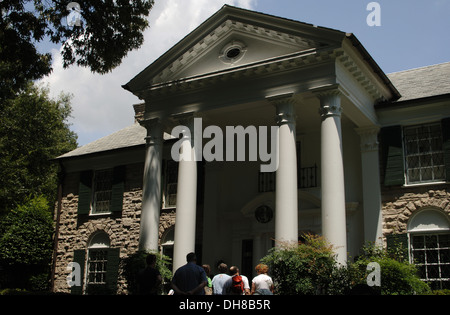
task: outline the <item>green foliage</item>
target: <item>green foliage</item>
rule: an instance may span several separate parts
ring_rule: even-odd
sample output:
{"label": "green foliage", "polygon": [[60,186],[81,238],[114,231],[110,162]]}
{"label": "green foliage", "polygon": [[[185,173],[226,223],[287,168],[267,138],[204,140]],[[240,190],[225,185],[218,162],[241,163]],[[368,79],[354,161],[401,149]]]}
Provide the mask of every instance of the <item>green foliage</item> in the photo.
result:
{"label": "green foliage", "polygon": [[48,273],[53,249],[52,237],[54,230],[52,217],[47,200],[43,197],[37,197],[29,200],[24,204],[11,211],[0,224],[0,265],[2,265],[8,275],[6,281],[6,286],[11,286],[36,290],[41,290],[48,286]]}
{"label": "green foliage", "polygon": [[0,78],[0,101],[4,98],[10,98],[26,86],[28,81],[39,79],[51,72],[51,54],[47,53],[42,54],[36,48],[36,43],[47,39],[56,44],[63,44],[62,54],[64,67],[76,64],[90,68],[93,72],[105,73],[115,68],[127,54],[128,52],[141,46],[143,42],[143,31],[149,26],[147,18],[154,2],[153,0],[79,1],[80,8],[80,26],[68,25],[67,18],[71,12],[68,7],[69,1],[19,0],[2,0],[0,4]]}
{"label": "green foliage", "polygon": [[46,264],[50,261],[52,253],[52,234],[54,229],[52,217],[47,200],[43,197],[36,197],[15,209],[8,214],[0,224],[0,260],[3,264],[12,265],[16,264],[37,265]]}
{"label": "green foliage", "polygon": [[[407,262],[407,256],[403,248],[397,247],[387,250],[381,247],[371,245],[364,248],[364,253],[354,263],[350,262],[345,266],[338,265],[335,261],[332,247],[320,236],[304,235],[305,241],[296,245],[286,245],[274,248],[261,261],[269,266],[271,275],[274,281],[276,294],[283,295],[315,295],[319,294],[334,295],[356,295],[365,294],[400,295],[427,294],[431,293],[428,285],[419,278],[416,266]],[[372,262],[380,264],[381,287],[368,287],[367,279],[372,270],[367,270],[367,266]]]}
{"label": "green foliage", "polygon": [[429,293],[430,289],[426,283],[419,279],[417,266],[408,262],[404,249],[398,246],[388,250],[376,245],[368,245],[364,250],[364,254],[352,265],[348,268],[353,268],[353,272],[359,276],[355,281],[361,283],[365,281],[370,271],[367,271],[367,265],[371,262],[375,262],[379,264],[381,268],[381,295],[402,295],[425,294]]}
{"label": "green foliage", "polygon": [[330,281],[330,276],[335,268],[335,264],[334,255],[332,249],[322,237],[306,234],[304,237],[305,241],[298,244],[287,244],[271,249],[268,255],[261,260],[261,261],[269,266],[271,276],[274,278],[276,293],[282,295],[307,295],[322,294],[327,291]]}
{"label": "green foliage", "polygon": [[30,196],[44,195],[52,204],[56,199],[58,165],[50,160],[77,147],[76,136],[69,128],[68,119],[71,113],[70,96],[62,94],[55,100],[50,98],[48,89],[29,83],[24,91],[14,99],[3,102],[0,107],[0,167],[0,213],[12,208],[24,202]]}
{"label": "green foliage", "polygon": [[[157,252],[138,251],[121,261],[121,268],[124,276],[127,281],[127,287],[130,294],[137,294],[138,287],[137,280],[137,276],[140,271],[146,267],[146,258],[149,253],[156,255],[156,267],[159,271],[163,279],[163,282],[170,282],[172,278],[172,273],[168,266],[170,265],[170,258]],[[163,293],[163,287],[160,293]]]}

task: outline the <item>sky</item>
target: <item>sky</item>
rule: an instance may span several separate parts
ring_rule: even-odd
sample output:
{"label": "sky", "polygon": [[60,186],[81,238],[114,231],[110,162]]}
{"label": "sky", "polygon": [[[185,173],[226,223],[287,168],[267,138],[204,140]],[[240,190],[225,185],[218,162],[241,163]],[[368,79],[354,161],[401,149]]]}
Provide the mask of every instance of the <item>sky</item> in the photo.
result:
{"label": "sky", "polygon": [[72,94],[72,106],[71,129],[77,133],[79,146],[84,145],[135,123],[133,105],[142,101],[121,87],[179,41],[226,4],[355,34],[362,44],[386,74],[450,61],[450,42],[448,33],[450,29],[450,0],[379,0],[380,26],[368,26],[367,18],[373,11],[367,7],[371,0],[180,0],[155,0],[155,4],[148,18],[150,26],[144,33],[145,43],[137,50],[130,52],[121,65],[108,74],[102,75],[92,73],[89,69],[75,66],[63,70],[59,47],[54,45],[41,44],[39,49],[51,52],[53,57],[53,72],[40,81],[50,88],[52,97],[56,97],[62,92]]}

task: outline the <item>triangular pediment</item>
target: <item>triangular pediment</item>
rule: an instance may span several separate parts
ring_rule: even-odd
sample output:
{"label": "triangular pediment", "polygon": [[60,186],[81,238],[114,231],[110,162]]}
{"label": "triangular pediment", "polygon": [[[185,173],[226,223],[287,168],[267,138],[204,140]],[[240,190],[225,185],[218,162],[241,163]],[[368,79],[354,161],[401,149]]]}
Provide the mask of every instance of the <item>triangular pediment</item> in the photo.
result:
{"label": "triangular pediment", "polygon": [[342,43],[345,33],[300,22],[281,18],[225,5],[225,6],[139,74],[124,87],[129,90],[136,92],[152,86],[189,78],[216,74],[226,70],[241,69],[261,62],[299,52],[338,46]]}
{"label": "triangular pediment", "polygon": [[179,80],[198,76],[253,64],[266,60],[294,53],[327,46],[327,43],[322,42],[312,39],[292,35],[267,28],[244,23],[229,19],[211,32],[171,63],[153,78],[153,84]]}

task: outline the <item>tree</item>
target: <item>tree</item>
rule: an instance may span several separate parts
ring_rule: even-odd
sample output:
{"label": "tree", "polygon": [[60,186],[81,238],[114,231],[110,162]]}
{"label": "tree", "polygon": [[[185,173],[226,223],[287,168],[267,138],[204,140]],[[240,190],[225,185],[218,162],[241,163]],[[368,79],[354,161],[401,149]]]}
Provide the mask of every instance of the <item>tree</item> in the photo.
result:
{"label": "tree", "polygon": [[[27,81],[39,79],[51,72],[51,55],[47,53],[40,53],[34,44],[48,38],[53,43],[62,44],[63,66],[67,67],[74,64],[90,68],[93,72],[104,73],[110,71],[119,65],[128,52],[141,46],[143,42],[143,32],[148,26],[147,17],[153,5],[154,0],[115,0],[71,2],[67,1],[23,0],[2,0],[0,4],[0,78],[0,99],[11,97],[27,85]],[[72,10],[76,10],[76,23],[67,23],[67,18]]]}
{"label": "tree", "polygon": [[52,237],[54,229],[51,211],[47,201],[44,197],[40,196],[29,200],[10,212],[0,223],[0,263],[7,272],[9,276],[6,285],[10,286],[33,289],[30,283],[32,276],[39,278],[41,274],[48,275],[49,265],[52,255]]}
{"label": "tree", "polygon": [[70,96],[62,93],[56,100],[50,99],[48,89],[29,83],[22,92],[14,99],[6,101],[0,109],[0,165],[0,213],[21,204],[30,196],[44,195],[50,203],[56,200],[58,164],[50,160],[77,147],[76,134],[69,129],[68,119],[71,113]]}

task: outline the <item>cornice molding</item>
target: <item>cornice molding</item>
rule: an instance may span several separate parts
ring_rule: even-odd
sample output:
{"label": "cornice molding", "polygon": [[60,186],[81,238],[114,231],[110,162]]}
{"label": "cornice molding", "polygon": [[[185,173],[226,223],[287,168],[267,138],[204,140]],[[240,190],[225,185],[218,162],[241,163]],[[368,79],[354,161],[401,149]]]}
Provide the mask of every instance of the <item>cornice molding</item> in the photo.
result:
{"label": "cornice molding", "polygon": [[337,59],[337,62],[341,64],[343,67],[355,80],[373,99],[375,103],[385,101],[385,96],[381,93],[377,83],[358,65],[354,58],[343,49],[340,49],[340,55]]}
{"label": "cornice molding", "polygon": [[166,82],[152,85],[137,93],[140,98],[144,99],[149,96],[161,96],[186,91],[190,91],[201,88],[205,88],[218,82],[227,82],[232,80],[236,80],[240,78],[259,78],[267,75],[315,65],[321,63],[333,61],[340,53],[330,48],[325,49],[312,49],[274,58],[219,71],[173,81]]}

